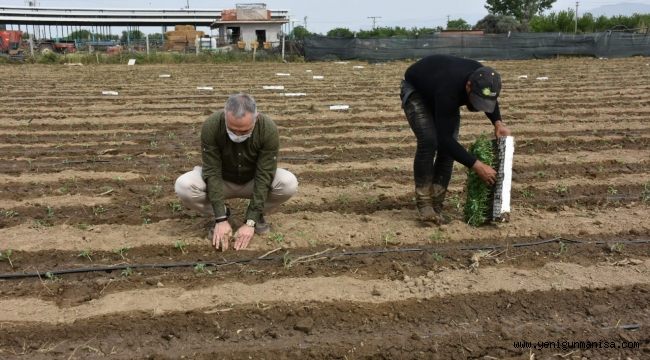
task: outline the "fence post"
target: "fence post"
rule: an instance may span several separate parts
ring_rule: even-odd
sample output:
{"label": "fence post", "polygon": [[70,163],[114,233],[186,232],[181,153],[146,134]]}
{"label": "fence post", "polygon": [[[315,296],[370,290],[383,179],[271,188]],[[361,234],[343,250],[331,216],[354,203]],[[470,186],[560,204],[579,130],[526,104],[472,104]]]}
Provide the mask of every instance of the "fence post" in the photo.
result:
{"label": "fence post", "polygon": [[29,43],[31,56],[33,59],[34,55],[34,42],[33,35],[31,32],[29,35]]}
{"label": "fence post", "polygon": [[146,47],[146,52],[148,56],[150,53],[150,46],[148,33],[145,37]]}
{"label": "fence post", "polygon": [[282,60],[284,63],[285,59],[285,34],[283,30],[282,32],[282,36],[281,40],[282,44]]}

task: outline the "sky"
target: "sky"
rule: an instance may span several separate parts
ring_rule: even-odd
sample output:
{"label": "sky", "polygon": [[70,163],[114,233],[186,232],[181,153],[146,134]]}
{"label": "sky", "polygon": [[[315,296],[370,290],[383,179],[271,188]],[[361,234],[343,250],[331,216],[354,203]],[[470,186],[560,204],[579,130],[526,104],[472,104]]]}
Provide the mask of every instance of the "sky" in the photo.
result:
{"label": "sky", "polygon": [[[307,27],[311,32],[324,33],[335,27],[346,27],[352,30],[371,29],[374,20],[367,18],[372,16],[381,17],[376,19],[376,26],[428,27],[445,26],[448,16],[452,19],[462,18],[472,25],[487,14],[484,0],[409,0],[393,1],[359,0],[330,0],[326,1],[306,0],[266,0],[268,8],[274,10],[289,10],[296,26],[303,25],[305,15],[307,19]],[[162,0],[156,1],[140,0],[42,0],[38,3],[41,7],[86,8],[134,8],[177,9],[185,7],[189,1],[190,8],[207,9],[217,9],[234,8],[236,3],[255,2],[250,0],[228,1],[186,0]],[[580,0],[579,13],[606,5],[630,2],[650,5],[650,0]],[[575,8],[575,0],[557,0],[552,11],[557,11]],[[1,0],[4,6],[24,6],[25,0]]]}

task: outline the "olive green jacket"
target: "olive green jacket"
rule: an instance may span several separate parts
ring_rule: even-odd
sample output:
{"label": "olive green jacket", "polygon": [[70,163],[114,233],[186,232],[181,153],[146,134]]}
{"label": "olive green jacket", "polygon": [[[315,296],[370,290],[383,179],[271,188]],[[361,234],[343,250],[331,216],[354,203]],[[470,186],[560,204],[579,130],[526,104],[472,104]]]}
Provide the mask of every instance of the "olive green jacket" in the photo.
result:
{"label": "olive green jacket", "polygon": [[223,182],[226,181],[238,184],[244,184],[254,180],[254,191],[246,213],[246,218],[259,222],[263,212],[264,206],[276,172],[279,147],[279,137],[276,125],[269,117],[262,114],[258,115],[255,127],[250,138],[241,143],[236,143],[230,140],[226,131],[225,116],[223,111],[218,111],[209,117],[204,123],[201,133],[203,171],[202,176],[207,185],[207,194],[217,219],[226,215],[224,204]]}

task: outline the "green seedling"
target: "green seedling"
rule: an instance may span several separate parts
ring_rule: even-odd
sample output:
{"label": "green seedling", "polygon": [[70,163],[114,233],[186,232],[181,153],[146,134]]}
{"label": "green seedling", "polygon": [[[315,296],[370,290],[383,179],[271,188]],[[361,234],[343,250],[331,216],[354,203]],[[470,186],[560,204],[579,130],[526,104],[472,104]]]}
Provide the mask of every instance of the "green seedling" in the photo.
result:
{"label": "green seedling", "polygon": [[174,213],[180,213],[183,209],[183,208],[182,204],[178,201],[171,201],[173,202],[169,202],[168,204],[173,214]]}
{"label": "green seedling", "polygon": [[0,214],[4,217],[7,218],[11,218],[15,217],[19,215],[19,213],[13,210],[0,210]]}
{"label": "green seedling", "polygon": [[387,232],[382,234],[382,241],[386,247],[390,245],[399,245],[400,241],[397,240],[397,236],[396,233],[392,232]]}
{"label": "green seedling", "polygon": [[443,233],[439,230],[435,230],[429,237],[430,242],[437,243],[442,241],[443,237]]}
{"label": "green seedling", "polygon": [[610,195],[616,195],[618,194],[618,190],[614,187],[613,186],[609,186],[607,190],[607,193]]}
{"label": "green seedling", "polygon": [[120,255],[120,257],[124,260],[126,260],[126,253],[131,249],[128,247],[122,247],[124,248],[119,248],[114,250],[113,252],[116,254]]}
{"label": "green seedling", "polygon": [[436,252],[433,252],[431,255],[434,260],[438,262],[441,262],[443,260],[443,256]]}
{"label": "green seedling", "polygon": [[650,200],[650,182],[646,182],[648,183],[644,184],[644,188],[641,194],[641,198],[643,202],[649,202]]}
{"label": "green seedling", "polygon": [[48,206],[46,212],[48,218],[50,218],[54,217],[54,209],[52,207]]}
{"label": "green seedling", "polygon": [[58,280],[58,277],[51,272],[46,272],[44,275],[46,279],[51,280],[49,281],[54,281]]}
{"label": "green seedling", "polygon": [[185,249],[185,248],[187,245],[186,243],[181,240],[179,240],[174,243],[174,247],[179,250],[184,254],[186,254],[187,253]]}
{"label": "green seedling", "polygon": [[292,259],[290,255],[288,254],[291,252],[287,251],[283,256],[283,264],[284,268],[290,268],[291,266]]}
{"label": "green seedling", "polygon": [[624,249],[624,244],[620,243],[615,243],[611,245],[610,246],[610,252],[622,253]]}
{"label": "green seedling", "polygon": [[157,197],[162,193],[163,189],[163,187],[159,185],[155,185],[150,188],[150,192],[152,196]]}
{"label": "green seedling", "polygon": [[530,199],[530,198],[534,197],[534,194],[532,190],[530,189],[525,189],[521,191],[521,196],[526,199]]}
{"label": "green seedling", "polygon": [[81,223],[76,225],[77,228],[84,231],[88,231],[91,227],[89,224],[83,223]]}
{"label": "green seedling", "polygon": [[121,272],[121,276],[125,277],[129,277],[129,276],[133,275],[134,272],[133,271],[130,267],[128,267]]}
{"label": "green seedling", "polygon": [[285,241],[285,236],[281,233],[272,233],[268,235],[268,239],[273,242],[279,246],[281,246]]}
{"label": "green seedling", "polygon": [[149,204],[143,204],[145,205],[141,205],[140,208],[141,213],[150,213],[152,209],[152,206]]}
{"label": "green seedling", "polygon": [[345,194],[341,194],[336,198],[336,202],[343,206],[348,206],[351,201],[351,199],[349,195]]}
{"label": "green seedling", "polygon": [[[477,174],[473,171],[468,170],[467,185],[467,198],[464,209],[464,214],[465,220],[469,225],[477,227],[484,224],[489,221],[489,217],[491,188],[483,182]],[[492,147],[492,142],[488,139],[487,135],[483,134],[470,146],[470,152],[480,161],[490,166],[494,166],[494,155]]]}
{"label": "green seedling", "polygon": [[463,208],[461,199],[459,195],[457,194],[453,194],[449,199],[449,201],[453,208],[457,210],[455,211],[459,211]]}
{"label": "green seedling", "polygon": [[78,254],[77,257],[82,258],[86,258],[90,261],[92,262],[92,257],[91,259],[92,252],[89,250],[85,250]]}
{"label": "green seedling", "polygon": [[568,251],[568,244],[565,243],[561,241],[559,243],[559,252],[555,255],[559,255],[566,254]]}
{"label": "green seedling", "polygon": [[194,267],[194,271],[198,273],[206,273],[210,275],[212,275],[212,271],[206,268],[206,264],[200,263],[201,264],[196,264]]}
{"label": "green seedling", "polygon": [[143,224],[146,225],[153,223],[151,222],[153,221],[149,218],[143,218]]}
{"label": "green seedling", "polygon": [[13,265],[12,258],[13,251],[10,249],[6,250],[4,252],[0,251],[0,261],[4,261],[8,262],[11,268],[13,269]]}
{"label": "green seedling", "polygon": [[108,211],[102,206],[100,205],[92,208],[94,216],[99,216],[102,214],[106,213]]}
{"label": "green seedling", "polygon": [[556,193],[561,195],[565,195],[568,191],[568,187],[562,184],[558,184],[557,186],[556,184],[555,191]]}

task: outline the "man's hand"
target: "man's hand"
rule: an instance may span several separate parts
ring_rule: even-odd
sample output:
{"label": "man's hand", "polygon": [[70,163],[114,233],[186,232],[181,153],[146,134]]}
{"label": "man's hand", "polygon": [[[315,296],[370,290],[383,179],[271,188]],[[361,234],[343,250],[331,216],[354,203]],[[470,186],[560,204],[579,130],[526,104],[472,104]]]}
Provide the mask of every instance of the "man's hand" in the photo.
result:
{"label": "man's hand", "polygon": [[481,179],[482,181],[491,186],[495,184],[496,180],[496,171],[491,167],[485,164],[478,160],[477,160],[472,168]]}
{"label": "man's hand", "polygon": [[505,126],[501,120],[497,120],[494,124],[495,128],[495,135],[497,138],[511,135],[511,133],[510,129]]}
{"label": "man's hand", "polygon": [[235,235],[236,242],[234,246],[235,250],[241,250],[246,248],[249,244],[254,235],[254,231],[255,231],[254,227],[249,226],[244,223],[239,229]]}
{"label": "man's hand", "polygon": [[232,234],[232,229],[228,221],[225,221],[215,224],[213,237],[212,241],[214,246],[217,251],[220,247],[222,251],[226,251],[228,249],[230,238]]}

